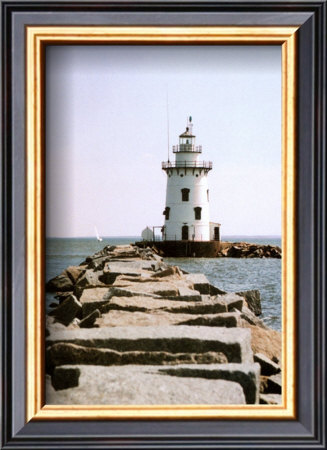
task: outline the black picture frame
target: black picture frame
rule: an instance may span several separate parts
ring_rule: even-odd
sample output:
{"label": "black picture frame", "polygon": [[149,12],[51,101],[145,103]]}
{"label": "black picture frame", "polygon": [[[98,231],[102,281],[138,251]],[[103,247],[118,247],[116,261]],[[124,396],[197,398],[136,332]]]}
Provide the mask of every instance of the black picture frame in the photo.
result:
{"label": "black picture frame", "polygon": [[[90,449],[111,448],[123,449],[154,448],[249,448],[253,449],[268,448],[326,448],[326,404],[325,395],[326,335],[325,277],[326,249],[325,227],[326,194],[326,1],[272,1],[268,2],[238,1],[147,1],[119,1],[114,2],[62,1],[2,1],[2,145],[2,222],[1,245],[2,260],[1,281],[1,369],[3,375],[1,381],[1,448],[25,449],[30,448],[86,448]],[[297,420],[189,420],[33,421],[26,424],[24,403],[25,393],[25,311],[25,124],[25,29],[26,25],[62,25],[250,25],[299,26],[298,36],[297,143],[297,231],[296,235],[297,263],[296,291],[297,295]]]}

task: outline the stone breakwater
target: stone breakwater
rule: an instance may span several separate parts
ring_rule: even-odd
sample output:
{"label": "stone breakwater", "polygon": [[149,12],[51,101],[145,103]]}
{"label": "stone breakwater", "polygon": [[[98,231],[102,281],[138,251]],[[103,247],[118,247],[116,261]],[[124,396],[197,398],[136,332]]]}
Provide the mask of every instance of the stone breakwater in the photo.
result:
{"label": "stone breakwater", "polygon": [[46,403],[51,404],[215,404],[279,404],[281,400],[281,334],[265,326],[259,316],[261,312],[260,294],[257,290],[234,293],[227,293],[212,285],[203,274],[189,274],[177,267],[168,265],[149,248],[142,249],[134,245],[104,247],[101,251],[87,258],[78,266],[72,266],[46,284],[46,290],[56,293],[57,302],[51,304],[52,309],[46,318]]}
{"label": "stone breakwater", "polygon": [[272,245],[256,244],[244,242],[221,242],[220,249],[216,257],[225,257],[248,258],[281,258],[282,251],[280,247]]}

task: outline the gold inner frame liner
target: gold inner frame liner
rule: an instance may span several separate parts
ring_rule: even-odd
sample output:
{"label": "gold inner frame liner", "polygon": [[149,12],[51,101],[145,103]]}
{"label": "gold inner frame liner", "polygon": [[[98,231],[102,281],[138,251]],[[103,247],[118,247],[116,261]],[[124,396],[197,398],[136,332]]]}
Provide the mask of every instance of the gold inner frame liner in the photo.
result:
{"label": "gold inner frame liner", "polygon": [[[296,416],[295,401],[295,297],[295,265],[296,261],[295,244],[295,189],[296,183],[295,160],[296,138],[295,120],[296,104],[296,33],[299,27],[192,27],[156,27],[134,26],[122,27],[28,26],[26,32],[26,235],[26,420],[42,420],[157,419],[283,419],[292,419]],[[283,400],[281,405],[160,405],[156,406],[112,405],[45,405],[44,392],[45,375],[44,366],[44,238],[44,210],[45,206],[44,169],[44,52],[46,45],[59,45],[90,44],[94,45],[123,44],[212,45],[281,45],[282,49],[282,323]]]}

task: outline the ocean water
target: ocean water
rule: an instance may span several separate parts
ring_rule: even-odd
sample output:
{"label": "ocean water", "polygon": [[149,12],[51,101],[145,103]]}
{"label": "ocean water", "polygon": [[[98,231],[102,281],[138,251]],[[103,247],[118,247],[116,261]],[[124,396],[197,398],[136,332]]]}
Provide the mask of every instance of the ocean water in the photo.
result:
{"label": "ocean water", "polygon": [[[262,318],[267,325],[277,330],[281,330],[281,259],[259,258],[244,259],[232,258],[164,258],[167,263],[179,266],[189,272],[199,272],[204,273],[212,284],[225,291],[235,292],[253,289],[257,289],[261,292],[263,314]],[[103,242],[99,242],[94,238],[46,238],[46,281],[60,274],[68,265],[78,265],[88,256],[100,250],[107,245],[117,245],[133,243],[141,238],[134,236],[129,237],[117,237],[103,238]],[[237,242],[244,241],[254,243],[277,245],[281,246],[281,239],[277,237],[256,236],[252,237],[246,236],[222,236],[222,240]],[[48,310],[50,303],[54,301],[54,294],[46,293],[46,305]]]}

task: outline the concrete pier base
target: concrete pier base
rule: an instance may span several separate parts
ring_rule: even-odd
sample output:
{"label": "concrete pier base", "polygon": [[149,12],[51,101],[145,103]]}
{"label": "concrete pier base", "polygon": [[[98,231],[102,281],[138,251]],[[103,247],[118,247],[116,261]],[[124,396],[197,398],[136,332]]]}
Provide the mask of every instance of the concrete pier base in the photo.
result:
{"label": "concrete pier base", "polygon": [[220,241],[143,241],[134,243],[139,247],[148,247],[152,248],[159,253],[160,256],[169,257],[216,257],[219,251],[220,251],[221,243]]}

